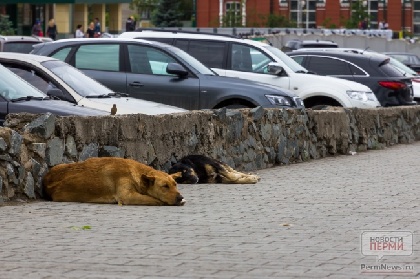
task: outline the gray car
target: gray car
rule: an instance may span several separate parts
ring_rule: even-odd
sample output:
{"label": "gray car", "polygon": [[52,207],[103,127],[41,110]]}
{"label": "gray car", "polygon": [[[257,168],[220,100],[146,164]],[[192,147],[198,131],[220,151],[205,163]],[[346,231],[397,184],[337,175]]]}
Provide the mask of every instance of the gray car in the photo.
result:
{"label": "gray car", "polygon": [[161,43],[135,39],[107,38],[94,39],[68,39],[35,45],[31,53],[60,59],[81,70],[87,75],[95,79],[116,92],[126,93],[133,97],[167,104],[188,109],[209,109],[225,107],[232,108],[240,108],[262,106],[268,108],[290,108],[303,107],[303,102],[293,92],[270,85],[233,78],[221,77],[194,58],[178,48]]}

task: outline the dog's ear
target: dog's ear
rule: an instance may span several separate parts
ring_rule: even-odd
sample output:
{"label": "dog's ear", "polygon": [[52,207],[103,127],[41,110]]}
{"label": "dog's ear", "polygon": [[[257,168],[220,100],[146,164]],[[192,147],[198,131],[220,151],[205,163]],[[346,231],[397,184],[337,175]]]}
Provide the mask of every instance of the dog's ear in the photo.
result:
{"label": "dog's ear", "polygon": [[177,172],[169,175],[175,180],[178,178],[182,177],[182,172]]}
{"label": "dog's ear", "polygon": [[155,177],[150,175],[142,174],[141,176],[141,180],[142,184],[146,186],[150,186],[154,184],[155,178]]}

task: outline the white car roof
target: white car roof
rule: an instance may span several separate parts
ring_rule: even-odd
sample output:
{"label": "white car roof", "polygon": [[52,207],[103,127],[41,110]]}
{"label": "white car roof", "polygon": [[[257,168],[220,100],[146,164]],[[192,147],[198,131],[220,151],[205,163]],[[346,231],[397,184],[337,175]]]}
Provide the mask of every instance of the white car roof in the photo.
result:
{"label": "white car roof", "polygon": [[209,34],[191,33],[186,33],[174,31],[170,32],[165,32],[149,30],[142,30],[144,31],[139,31],[125,32],[120,35],[119,38],[153,38],[184,38],[205,39],[222,41],[245,42],[248,44],[258,47],[261,47],[267,44],[264,43],[248,39],[237,38],[228,36],[214,35]]}

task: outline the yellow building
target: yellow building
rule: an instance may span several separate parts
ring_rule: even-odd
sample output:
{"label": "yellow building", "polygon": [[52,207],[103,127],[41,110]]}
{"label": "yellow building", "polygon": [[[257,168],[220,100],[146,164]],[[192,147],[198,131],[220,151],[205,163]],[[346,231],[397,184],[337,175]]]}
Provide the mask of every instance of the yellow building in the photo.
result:
{"label": "yellow building", "polygon": [[129,8],[130,0],[39,0],[0,0],[0,14],[7,14],[13,23],[18,35],[30,35],[32,27],[36,20],[40,20],[45,31],[49,20],[54,18],[58,29],[58,38],[63,38],[72,37],[78,25],[81,24],[85,32],[89,24],[94,18],[98,18],[101,24],[101,32],[118,33],[125,31],[125,22],[128,16],[134,14]]}

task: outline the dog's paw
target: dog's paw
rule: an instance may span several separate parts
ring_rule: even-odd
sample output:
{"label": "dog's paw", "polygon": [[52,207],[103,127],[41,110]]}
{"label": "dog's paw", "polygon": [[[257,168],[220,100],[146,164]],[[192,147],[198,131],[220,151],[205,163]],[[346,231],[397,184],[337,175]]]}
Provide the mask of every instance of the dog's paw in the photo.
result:
{"label": "dog's paw", "polygon": [[182,199],[179,205],[181,206],[185,205],[186,201],[185,199]]}

